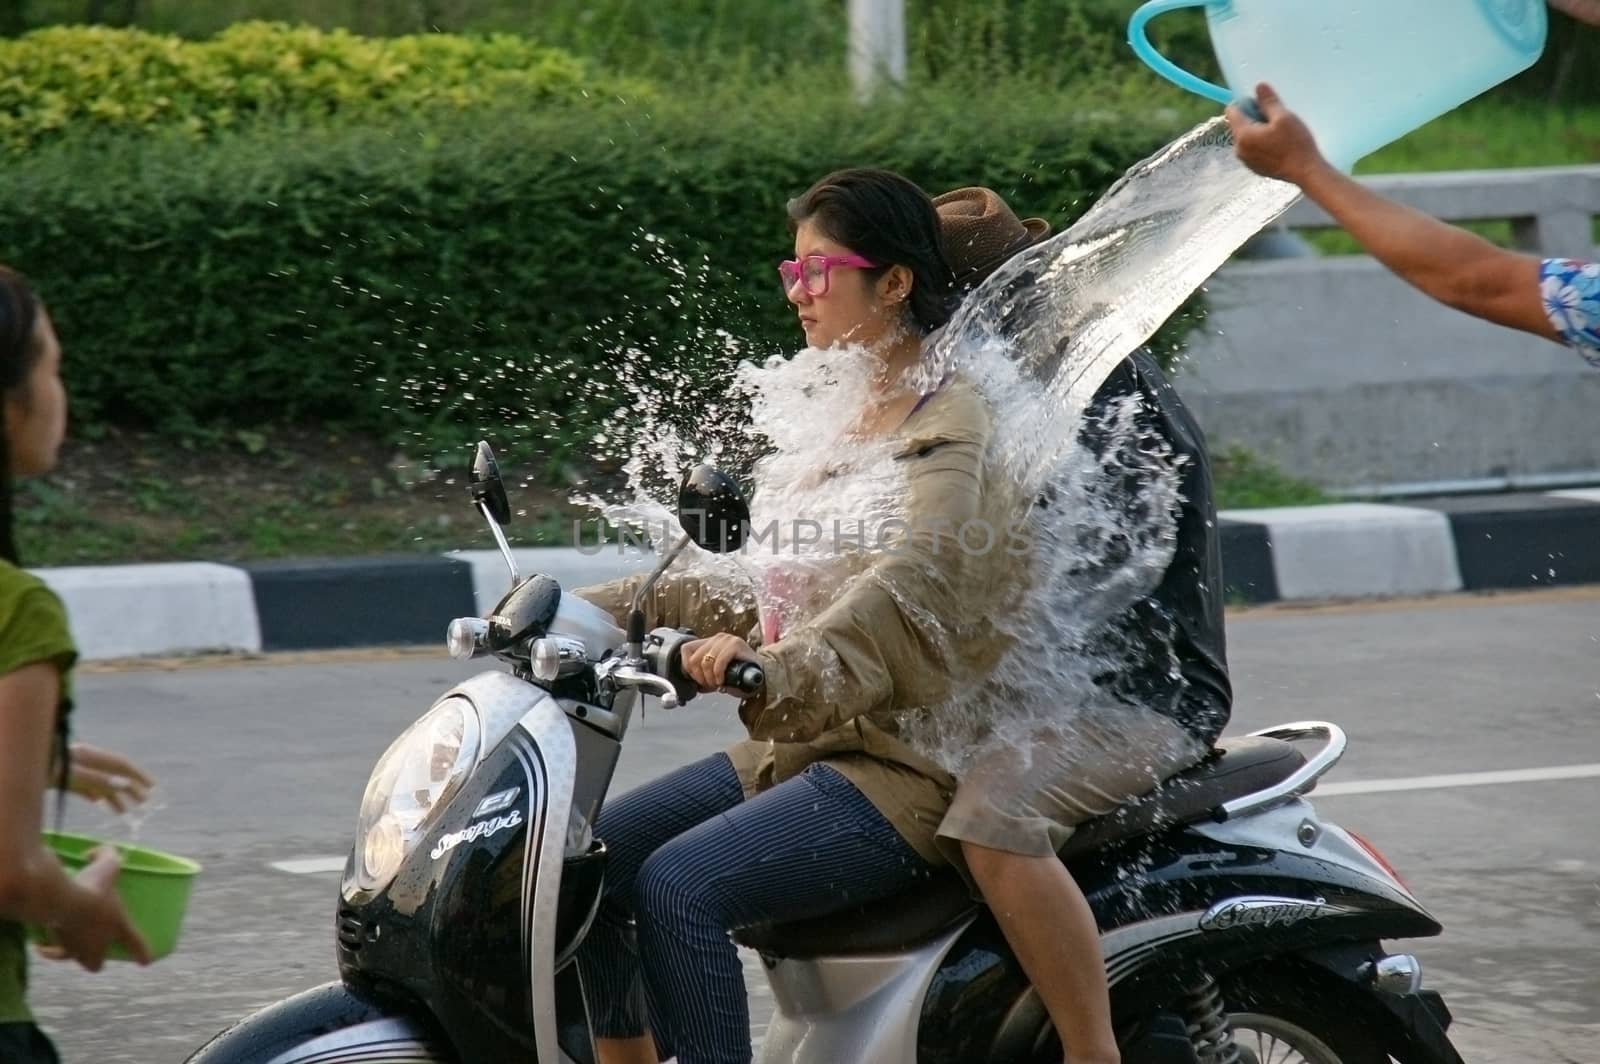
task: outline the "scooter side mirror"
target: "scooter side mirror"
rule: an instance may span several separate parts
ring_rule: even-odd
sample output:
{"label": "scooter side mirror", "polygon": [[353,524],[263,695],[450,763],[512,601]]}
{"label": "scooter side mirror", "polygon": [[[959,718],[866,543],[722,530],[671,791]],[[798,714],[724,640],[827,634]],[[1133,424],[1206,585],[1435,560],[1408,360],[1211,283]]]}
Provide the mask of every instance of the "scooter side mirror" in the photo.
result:
{"label": "scooter side mirror", "polygon": [[470,472],[470,491],[474,503],[484,507],[491,518],[502,527],[508,524],[511,516],[509,502],[493,451],[486,441],[479,441]]}
{"label": "scooter side mirror", "polygon": [[689,538],[703,549],[717,553],[731,553],[741,550],[750,518],[749,507],[735,481],[726,474],[708,465],[699,465],[686,472],[679,489],[678,514],[680,525]]}

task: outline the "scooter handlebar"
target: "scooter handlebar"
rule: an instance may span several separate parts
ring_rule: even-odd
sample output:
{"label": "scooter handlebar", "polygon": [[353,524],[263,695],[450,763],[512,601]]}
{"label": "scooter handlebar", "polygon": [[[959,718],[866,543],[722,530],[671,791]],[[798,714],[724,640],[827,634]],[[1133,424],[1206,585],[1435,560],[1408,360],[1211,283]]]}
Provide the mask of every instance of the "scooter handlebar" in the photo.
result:
{"label": "scooter handlebar", "polygon": [[[682,651],[684,646],[695,638],[694,632],[685,629],[660,628],[651,632],[645,644],[645,655],[653,671],[669,680],[678,692],[680,703],[686,703],[700,693],[696,684],[682,669]],[[748,661],[736,660],[731,662],[724,675],[722,687],[747,695],[758,694],[765,686],[765,676],[761,664]]]}
{"label": "scooter handlebar", "polygon": [[761,665],[755,662],[736,660],[729,665],[724,678],[724,686],[734,689],[749,695],[758,694],[764,687],[765,682],[764,671]]}

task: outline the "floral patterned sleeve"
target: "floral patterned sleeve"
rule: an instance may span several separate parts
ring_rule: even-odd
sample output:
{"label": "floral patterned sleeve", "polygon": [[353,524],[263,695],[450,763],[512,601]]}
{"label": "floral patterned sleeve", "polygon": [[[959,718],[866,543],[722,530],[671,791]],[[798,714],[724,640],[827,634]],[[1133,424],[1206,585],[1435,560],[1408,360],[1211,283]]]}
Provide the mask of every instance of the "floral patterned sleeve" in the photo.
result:
{"label": "floral patterned sleeve", "polygon": [[1546,259],[1541,266],[1541,297],[1550,322],[1564,341],[1577,350],[1593,365],[1600,367],[1600,263],[1569,259]]}

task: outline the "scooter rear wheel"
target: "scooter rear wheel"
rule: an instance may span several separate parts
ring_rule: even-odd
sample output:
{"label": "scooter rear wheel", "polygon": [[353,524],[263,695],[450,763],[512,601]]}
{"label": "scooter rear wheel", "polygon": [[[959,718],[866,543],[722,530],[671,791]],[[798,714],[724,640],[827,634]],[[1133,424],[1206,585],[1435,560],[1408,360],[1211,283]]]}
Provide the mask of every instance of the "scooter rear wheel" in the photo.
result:
{"label": "scooter rear wheel", "polygon": [[1367,1059],[1342,1056],[1315,1035],[1298,1024],[1274,1015],[1259,1013],[1229,1013],[1235,1041],[1246,1061],[1254,1059],[1255,1064],[1356,1064]]}

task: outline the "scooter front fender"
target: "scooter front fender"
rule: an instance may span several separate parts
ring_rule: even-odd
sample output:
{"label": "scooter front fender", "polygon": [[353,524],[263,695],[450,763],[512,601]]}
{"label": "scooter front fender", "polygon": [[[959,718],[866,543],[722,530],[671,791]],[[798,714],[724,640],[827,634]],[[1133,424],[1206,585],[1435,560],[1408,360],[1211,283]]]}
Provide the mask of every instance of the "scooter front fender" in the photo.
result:
{"label": "scooter front fender", "polygon": [[1350,992],[1363,998],[1384,1021],[1390,1055],[1404,1064],[1463,1064],[1462,1058],[1447,1036],[1453,1017],[1439,992],[1418,987],[1407,992],[1392,992],[1375,987],[1364,972],[1373,954],[1381,952],[1374,943],[1333,946],[1305,951],[1300,957],[1343,981]]}
{"label": "scooter front fender", "polygon": [[457,1064],[458,1058],[426,1017],[409,1015],[336,981],[308,990],[263,1009],[220,1033],[188,1059],[188,1064],[355,1064],[380,1060],[388,1064]]}

